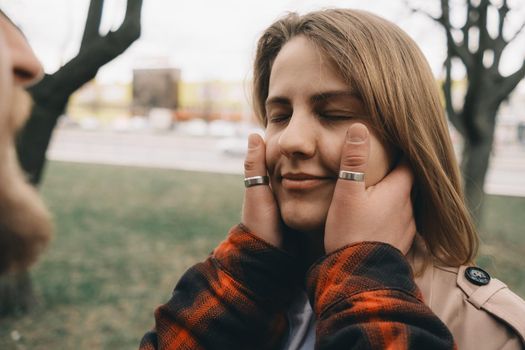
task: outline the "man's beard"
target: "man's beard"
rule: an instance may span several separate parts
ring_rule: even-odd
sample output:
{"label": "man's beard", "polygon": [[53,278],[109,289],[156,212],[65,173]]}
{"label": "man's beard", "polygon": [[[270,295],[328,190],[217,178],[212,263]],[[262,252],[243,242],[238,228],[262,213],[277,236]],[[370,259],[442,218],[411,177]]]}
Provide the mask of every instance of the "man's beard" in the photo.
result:
{"label": "man's beard", "polygon": [[29,113],[31,106],[31,99],[27,93],[19,87],[14,89],[11,101],[3,101],[11,106],[10,110],[5,108],[0,109],[9,111],[0,117],[0,274],[26,269],[35,262],[38,256],[47,244],[52,234],[52,225],[51,218],[45,206],[34,187],[28,184],[22,171],[19,166],[14,143],[17,130],[22,127]]}

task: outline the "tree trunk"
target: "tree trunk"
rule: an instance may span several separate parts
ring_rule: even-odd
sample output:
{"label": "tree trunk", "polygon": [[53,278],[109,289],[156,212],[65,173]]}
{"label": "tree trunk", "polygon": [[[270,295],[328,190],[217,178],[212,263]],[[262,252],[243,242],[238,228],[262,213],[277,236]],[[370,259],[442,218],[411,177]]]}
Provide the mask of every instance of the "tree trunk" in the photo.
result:
{"label": "tree trunk", "polygon": [[18,136],[17,141],[17,152],[20,164],[27,176],[29,182],[36,186],[40,183],[46,160],[46,152],[54,129],[59,117],[63,112],[65,107],[53,107],[45,104],[40,101],[36,100],[32,110],[31,117],[26,124],[24,128]]}
{"label": "tree trunk", "polygon": [[23,272],[11,273],[0,276],[0,317],[27,312],[31,307],[35,305],[35,300],[30,275],[28,271],[21,271]]}
{"label": "tree trunk", "polygon": [[480,115],[476,116],[477,123],[481,134],[477,134],[475,138],[470,135],[464,135],[464,143],[461,164],[461,168],[464,180],[464,190],[467,203],[473,217],[478,227],[483,213],[484,193],[484,186],[486,174],[488,169],[494,136],[495,126],[495,113],[486,112],[492,115]]}

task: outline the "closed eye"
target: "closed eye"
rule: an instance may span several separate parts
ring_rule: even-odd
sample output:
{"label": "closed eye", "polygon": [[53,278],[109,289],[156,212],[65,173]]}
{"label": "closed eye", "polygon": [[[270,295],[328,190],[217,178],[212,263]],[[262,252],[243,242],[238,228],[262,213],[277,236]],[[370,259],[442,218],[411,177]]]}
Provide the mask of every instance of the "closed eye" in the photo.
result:
{"label": "closed eye", "polygon": [[280,115],[269,116],[268,118],[268,122],[277,124],[286,122],[290,119],[290,115],[286,114],[278,114]]}
{"label": "closed eye", "polygon": [[324,122],[332,122],[347,121],[352,120],[357,118],[358,117],[350,114],[335,114],[321,113],[317,115],[319,119]]}
{"label": "closed eye", "polygon": [[290,118],[282,116],[284,117],[276,117],[269,120],[271,124],[284,124],[288,122]]}
{"label": "closed eye", "polygon": [[323,114],[319,114],[320,118],[332,120],[345,120],[352,119],[356,118],[354,116],[344,115],[339,115]]}
{"label": "closed eye", "polygon": [[339,113],[318,113],[318,119],[319,117],[322,121],[333,122],[342,121],[346,121],[358,119],[367,119],[363,116],[359,116],[354,114],[347,113],[343,114]]}

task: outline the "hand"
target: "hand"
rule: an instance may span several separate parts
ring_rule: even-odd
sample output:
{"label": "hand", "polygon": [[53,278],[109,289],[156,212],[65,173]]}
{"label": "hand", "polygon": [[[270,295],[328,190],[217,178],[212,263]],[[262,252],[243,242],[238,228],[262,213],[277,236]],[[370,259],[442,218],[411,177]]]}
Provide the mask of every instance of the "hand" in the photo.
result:
{"label": "hand", "polygon": [[[365,188],[365,182],[338,179],[327,218],[325,229],[325,250],[327,254],[349,244],[364,241],[378,241],[392,245],[404,253],[408,252],[415,236],[416,228],[410,193],[413,182],[413,175],[407,164],[401,163],[376,185]],[[362,172],[366,174],[370,148],[369,134],[366,126],[360,123],[355,123],[348,130],[342,152],[340,169],[349,171]]]}
{"label": "hand", "polygon": [[[280,217],[278,208],[272,191],[269,185],[259,185],[246,188],[244,198],[242,214],[242,223],[254,234],[269,243],[277,247],[282,248],[283,237],[280,231]],[[248,141],[248,150],[244,164],[245,172],[245,177],[262,176],[267,175],[265,160],[265,145],[263,140],[259,134],[250,134]]]}

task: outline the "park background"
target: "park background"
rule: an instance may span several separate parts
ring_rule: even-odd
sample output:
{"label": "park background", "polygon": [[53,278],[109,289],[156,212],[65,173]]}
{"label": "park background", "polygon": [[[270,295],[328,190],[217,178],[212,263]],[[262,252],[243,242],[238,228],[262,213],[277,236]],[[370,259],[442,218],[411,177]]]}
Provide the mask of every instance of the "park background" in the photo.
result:
{"label": "park background", "polygon": [[[424,51],[438,81],[442,79],[446,47],[444,34],[438,26],[423,15],[413,13],[403,1],[305,1],[211,1],[173,2],[145,0],[142,14],[142,35],[127,51],[101,69],[96,78],[74,94],[55,131],[48,153],[48,161],[40,190],[55,219],[56,230],[54,239],[31,273],[36,297],[35,305],[29,312],[0,319],[0,349],[31,349],[72,348],[77,349],[136,348],[141,337],[153,324],[153,309],[167,300],[177,280],[186,269],[205,257],[239,219],[243,192],[241,171],[246,137],[251,132],[263,132],[253,120],[249,101],[250,67],[258,34],[274,20],[288,11],[302,12],[332,6],[363,8],[394,21],[409,33]],[[525,121],[525,87],[523,81],[500,110],[492,160],[485,189],[488,196],[480,231],[482,242],[479,264],[507,283],[521,296],[525,296],[525,174],[525,146],[520,142],[519,125]],[[49,74],[73,57],[79,45],[89,0],[52,0],[42,1],[0,0],[0,6],[21,27]],[[133,85],[142,73],[172,77],[166,83],[175,89],[175,100],[140,102]],[[102,31],[118,27],[127,1],[115,0],[105,4]],[[509,73],[517,68],[525,55],[525,42],[522,35],[503,66]],[[525,8],[523,1],[514,1],[520,16]],[[455,145],[462,146],[459,136],[451,129]],[[461,85],[462,71],[454,73]]]}

